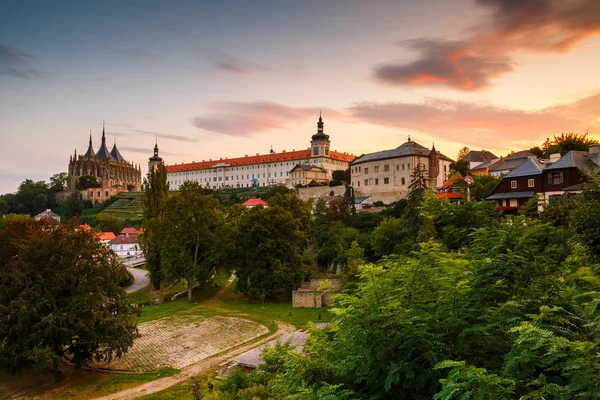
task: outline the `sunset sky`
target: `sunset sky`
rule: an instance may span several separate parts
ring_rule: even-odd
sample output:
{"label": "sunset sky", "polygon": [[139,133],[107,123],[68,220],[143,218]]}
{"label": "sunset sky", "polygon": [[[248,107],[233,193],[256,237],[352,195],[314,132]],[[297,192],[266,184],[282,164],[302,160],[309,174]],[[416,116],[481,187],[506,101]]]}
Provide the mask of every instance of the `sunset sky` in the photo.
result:
{"label": "sunset sky", "polygon": [[600,1],[596,0],[343,0],[261,1],[257,0],[181,1],[177,0],[57,1],[0,0],[0,193],[13,192],[24,179],[46,180],[55,173],[65,171],[72,151],[86,152],[90,128],[97,151],[105,119],[109,150],[115,140],[125,159],[142,164],[144,174],[156,139],[167,164],[269,152],[307,148],[321,109],[327,134],[331,136],[332,150],[360,154],[398,147],[408,136],[428,148],[434,142],[437,149],[454,159],[460,147],[491,150],[498,155],[531,147],[560,132],[580,132],[600,139]]}

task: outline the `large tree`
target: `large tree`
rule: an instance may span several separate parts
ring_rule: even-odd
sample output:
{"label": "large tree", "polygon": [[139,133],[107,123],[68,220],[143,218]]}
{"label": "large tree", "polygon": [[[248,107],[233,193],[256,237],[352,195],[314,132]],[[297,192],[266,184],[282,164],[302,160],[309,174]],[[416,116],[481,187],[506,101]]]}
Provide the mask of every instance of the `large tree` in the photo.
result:
{"label": "large tree", "polygon": [[145,230],[143,235],[140,238],[140,244],[144,252],[146,260],[146,264],[152,284],[155,289],[159,288],[164,276],[161,266],[160,250],[158,244],[159,236],[157,233],[161,221],[165,203],[169,195],[169,185],[167,179],[166,169],[161,162],[154,169],[150,170],[144,182],[143,210],[144,226]]}
{"label": "large tree", "polygon": [[91,232],[75,229],[76,225],[63,225],[20,217],[1,220],[0,225],[0,369],[12,372],[31,367],[60,374],[63,364],[63,357],[69,358],[78,366],[93,360],[110,360],[125,353],[132,344],[137,332],[134,320],[135,313],[128,305],[124,291],[118,284],[127,274],[126,270],[102,245]]}
{"label": "large tree", "polygon": [[256,207],[242,215],[237,225],[233,247],[235,251],[231,254],[238,279],[237,287],[240,291],[252,299],[274,298],[280,296],[289,294],[300,285],[306,274],[305,253],[308,245],[311,226],[310,206],[295,196],[286,195],[272,200],[268,208]]}
{"label": "large tree", "polygon": [[159,247],[160,259],[167,281],[174,282],[182,279],[187,281],[188,295],[188,301],[191,301],[193,288],[196,284],[202,286],[215,274],[217,265],[220,259],[217,233],[224,220],[218,200],[210,196],[206,196],[198,183],[189,181],[180,186],[179,191],[168,198],[165,203],[165,207],[162,218],[159,223],[159,228],[155,233]]}

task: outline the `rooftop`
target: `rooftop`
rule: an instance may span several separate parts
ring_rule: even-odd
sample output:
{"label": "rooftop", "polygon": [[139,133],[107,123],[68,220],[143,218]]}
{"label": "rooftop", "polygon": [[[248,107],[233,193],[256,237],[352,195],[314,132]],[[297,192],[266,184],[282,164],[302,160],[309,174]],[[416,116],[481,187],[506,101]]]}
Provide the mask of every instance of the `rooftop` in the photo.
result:
{"label": "rooftop", "polygon": [[[276,153],[272,153],[263,155],[249,156],[227,159],[213,160],[172,165],[165,166],[168,173],[209,169],[213,168],[217,166],[230,167],[261,164],[275,162],[285,162],[303,159],[310,159],[312,154],[310,149],[297,151]],[[354,155],[332,151],[329,154],[331,159],[340,161],[351,162],[356,158]]]}
{"label": "rooftop", "polygon": [[[381,151],[367,154],[359,157],[351,163],[353,165],[360,164],[366,162],[402,157],[418,155],[426,157],[430,155],[431,150],[409,139],[409,140],[398,147],[394,149]],[[453,160],[444,155],[439,152],[440,159],[447,161],[453,161]]]}

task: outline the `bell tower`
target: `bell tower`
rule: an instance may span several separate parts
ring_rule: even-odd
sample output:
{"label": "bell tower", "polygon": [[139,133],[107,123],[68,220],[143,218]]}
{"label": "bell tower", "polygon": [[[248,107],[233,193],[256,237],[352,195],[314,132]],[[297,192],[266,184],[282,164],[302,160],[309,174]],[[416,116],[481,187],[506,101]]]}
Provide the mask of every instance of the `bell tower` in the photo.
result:
{"label": "bell tower", "polygon": [[162,158],[159,155],[159,151],[158,146],[156,141],[154,148],[154,154],[153,156],[149,158],[148,168],[148,172],[150,173],[154,171],[155,167],[163,162]]}
{"label": "bell tower", "polygon": [[319,119],[317,125],[318,129],[317,133],[312,136],[311,145],[311,158],[322,157],[330,157],[330,144],[329,135],[324,134],[324,122],[320,113]]}

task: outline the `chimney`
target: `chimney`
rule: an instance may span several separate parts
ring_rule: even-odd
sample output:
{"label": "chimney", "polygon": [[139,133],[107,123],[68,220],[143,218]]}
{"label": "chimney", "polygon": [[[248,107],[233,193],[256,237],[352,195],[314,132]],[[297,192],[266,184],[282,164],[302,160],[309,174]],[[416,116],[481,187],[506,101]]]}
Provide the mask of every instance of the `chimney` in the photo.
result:
{"label": "chimney", "polygon": [[550,161],[553,163],[559,160],[561,157],[560,153],[555,153],[550,155]]}
{"label": "chimney", "polygon": [[590,145],[589,150],[589,156],[590,160],[594,162],[596,165],[600,166],[600,150],[598,145]]}

